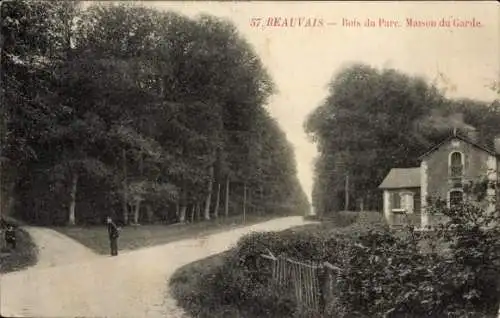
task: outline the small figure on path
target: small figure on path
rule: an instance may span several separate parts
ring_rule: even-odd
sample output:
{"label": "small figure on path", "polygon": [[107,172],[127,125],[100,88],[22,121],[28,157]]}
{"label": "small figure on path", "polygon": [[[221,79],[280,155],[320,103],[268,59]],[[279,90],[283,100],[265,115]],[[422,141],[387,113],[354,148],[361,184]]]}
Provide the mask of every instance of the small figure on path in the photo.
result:
{"label": "small figure on path", "polygon": [[5,241],[7,246],[13,249],[16,249],[16,233],[14,228],[12,225],[8,225],[8,226],[5,232]]}
{"label": "small figure on path", "polygon": [[113,222],[111,217],[107,217],[107,221],[108,231],[110,241],[111,255],[113,256],[117,256],[118,254],[118,243],[117,243],[119,235],[119,230],[115,223]]}

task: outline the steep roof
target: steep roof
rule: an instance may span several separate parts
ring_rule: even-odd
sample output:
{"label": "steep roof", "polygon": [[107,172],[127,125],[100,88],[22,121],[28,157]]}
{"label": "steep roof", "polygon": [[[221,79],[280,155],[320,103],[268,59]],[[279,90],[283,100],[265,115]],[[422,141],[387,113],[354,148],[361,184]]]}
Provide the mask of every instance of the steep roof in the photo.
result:
{"label": "steep roof", "polygon": [[411,188],[419,187],[421,186],[420,181],[420,167],[416,167],[412,168],[392,168],[388,174],[378,188],[385,189]]}
{"label": "steep roof", "polygon": [[459,139],[476,147],[477,148],[482,150],[494,156],[499,156],[500,154],[495,151],[473,141],[468,138],[457,133],[454,133],[454,134],[448,137],[441,142],[429,149],[429,150],[419,157],[419,159],[423,159],[425,157],[429,155],[438,149],[444,144],[452,139]]}

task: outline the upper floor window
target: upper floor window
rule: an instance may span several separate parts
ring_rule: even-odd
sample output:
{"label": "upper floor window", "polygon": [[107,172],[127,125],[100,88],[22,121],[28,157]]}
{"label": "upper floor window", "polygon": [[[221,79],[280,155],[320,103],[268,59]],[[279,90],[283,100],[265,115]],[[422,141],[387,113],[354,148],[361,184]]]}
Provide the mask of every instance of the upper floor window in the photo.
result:
{"label": "upper floor window", "polygon": [[458,152],[452,152],[450,156],[449,165],[450,177],[454,178],[458,178],[463,176],[463,157],[462,153]]}

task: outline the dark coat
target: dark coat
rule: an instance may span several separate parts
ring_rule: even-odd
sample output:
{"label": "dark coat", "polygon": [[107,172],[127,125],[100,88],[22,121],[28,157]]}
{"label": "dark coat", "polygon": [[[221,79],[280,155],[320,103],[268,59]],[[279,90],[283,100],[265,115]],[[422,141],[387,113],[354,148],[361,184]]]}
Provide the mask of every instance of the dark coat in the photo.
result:
{"label": "dark coat", "polygon": [[115,239],[119,237],[119,232],[117,226],[112,222],[110,223],[108,223],[108,230],[109,238],[111,239]]}
{"label": "dark coat", "polygon": [[16,240],[16,234],[14,229],[7,229],[5,232],[5,241],[10,242],[12,242]]}

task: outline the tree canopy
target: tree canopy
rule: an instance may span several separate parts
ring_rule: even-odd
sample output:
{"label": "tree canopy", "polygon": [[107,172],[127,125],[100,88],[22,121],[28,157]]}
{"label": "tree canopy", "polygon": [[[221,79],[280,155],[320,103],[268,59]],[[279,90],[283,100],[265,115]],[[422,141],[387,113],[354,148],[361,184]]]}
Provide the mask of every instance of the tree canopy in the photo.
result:
{"label": "tree canopy", "polygon": [[313,188],[313,204],[319,213],[355,208],[356,202],[363,201],[367,209],[381,209],[381,195],[376,188],[391,168],[397,167],[401,168],[419,166],[418,157],[431,146],[451,133],[453,128],[465,130],[475,127],[480,134],[480,142],[490,146],[494,136],[500,134],[500,113],[497,102],[489,103],[465,99],[457,100],[449,99],[433,84],[419,77],[410,76],[393,69],[378,69],[362,64],[354,64],[343,69],[335,75],[329,85],[329,94],[322,104],[312,112],[304,123],[304,127],[310,138],[317,146],[319,154],[315,164],[315,178]]}
{"label": "tree canopy", "polygon": [[104,216],[113,215],[123,222],[184,221],[243,213],[303,213],[309,204],[298,182],[293,150],[279,126],[264,107],[274,91],[274,84],[252,47],[229,21],[206,15],[193,19],[177,14],[132,5],[96,4],[84,9],[75,1],[32,1],[20,0],[4,3],[2,13],[2,98],[7,106],[3,112],[2,175],[2,204],[4,209],[29,221],[41,223],[62,223],[101,222]]}

